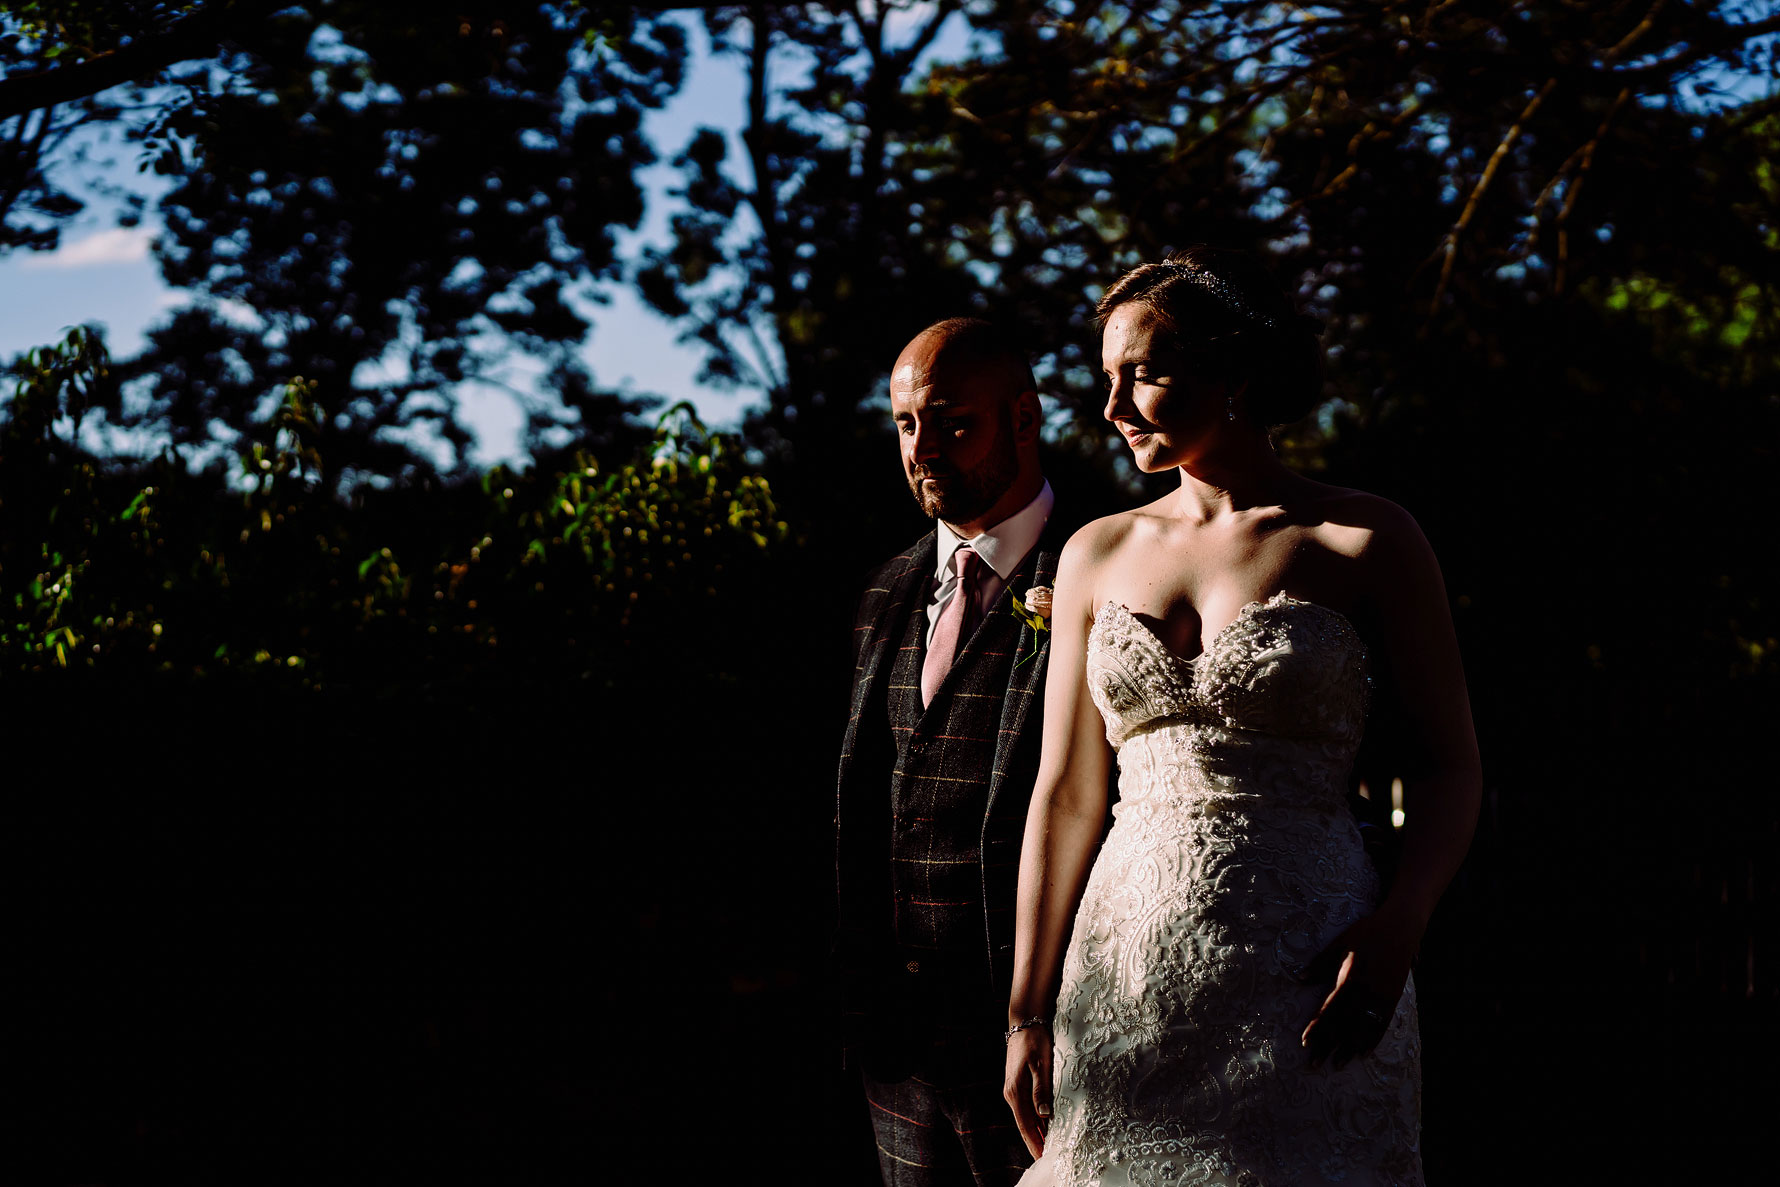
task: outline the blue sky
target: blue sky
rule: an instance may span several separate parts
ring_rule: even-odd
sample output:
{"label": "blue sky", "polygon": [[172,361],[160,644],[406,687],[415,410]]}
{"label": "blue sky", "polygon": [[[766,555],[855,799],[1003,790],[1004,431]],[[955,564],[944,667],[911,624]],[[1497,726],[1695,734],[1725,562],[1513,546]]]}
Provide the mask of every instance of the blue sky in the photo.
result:
{"label": "blue sky", "polygon": [[[109,166],[86,165],[110,181],[127,183],[152,199],[141,226],[126,229],[115,225],[116,204],[100,198],[63,230],[60,248],[50,253],[15,251],[0,256],[0,361],[60,338],[68,327],[86,321],[104,325],[112,355],[125,358],[142,348],[145,331],[188,298],[163,284],[149,246],[159,227],[152,201],[164,188],[155,178],[134,173],[133,146],[89,143],[90,159],[114,158]],[[701,358],[697,347],[678,344],[676,328],[643,306],[626,285],[608,286],[609,303],[588,309],[595,325],[582,353],[601,386],[691,400],[710,424],[736,425],[752,393],[720,391],[694,382]],[[686,16],[692,52],[684,88],[661,111],[650,113],[644,126],[662,161],[670,161],[699,125],[723,128],[732,138],[732,161],[746,161],[739,139],[740,116],[745,110],[745,77],[738,59],[711,54],[701,22]],[[495,388],[466,385],[457,392],[461,417],[480,442],[471,460],[480,467],[518,458],[522,414],[511,396]],[[642,243],[666,240],[673,170],[661,163],[640,175],[651,196],[645,225],[621,240],[624,252],[633,254]],[[955,15],[925,58],[959,57],[967,47],[968,27]]]}

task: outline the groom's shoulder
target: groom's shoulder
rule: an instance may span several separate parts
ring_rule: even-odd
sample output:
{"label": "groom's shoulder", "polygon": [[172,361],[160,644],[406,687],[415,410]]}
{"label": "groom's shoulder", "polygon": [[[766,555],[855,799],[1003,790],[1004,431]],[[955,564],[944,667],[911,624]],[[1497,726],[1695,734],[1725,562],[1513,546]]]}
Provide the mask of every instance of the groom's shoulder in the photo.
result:
{"label": "groom's shoulder", "polygon": [[861,583],[857,608],[856,621],[866,621],[874,618],[886,604],[897,583],[913,569],[932,564],[933,550],[933,534],[929,532],[917,540],[906,549],[869,570]]}
{"label": "groom's shoulder", "polygon": [[901,552],[877,565],[867,574],[865,582],[867,592],[888,593],[891,585],[911,569],[922,564],[924,554],[931,558],[933,533],[929,532],[920,537]]}

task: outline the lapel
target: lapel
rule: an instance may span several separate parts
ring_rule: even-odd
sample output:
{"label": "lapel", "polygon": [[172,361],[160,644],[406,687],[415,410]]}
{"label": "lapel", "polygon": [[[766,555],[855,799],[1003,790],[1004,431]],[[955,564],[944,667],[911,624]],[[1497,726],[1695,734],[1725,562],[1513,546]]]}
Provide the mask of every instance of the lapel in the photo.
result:
{"label": "lapel", "polygon": [[840,779],[844,784],[861,725],[875,699],[881,701],[897,646],[911,611],[930,590],[936,551],[936,533],[931,531],[915,545],[879,572],[878,588],[867,591],[867,596],[876,599],[876,609],[867,611],[870,620],[856,625],[867,636],[859,651],[859,662],[853,685],[852,714],[845,731]]}
{"label": "lapel", "polygon": [[[1002,774],[1010,769],[1013,752],[1029,722],[1043,717],[1035,702],[1039,702],[1051,635],[1049,629],[1039,632],[1020,620],[1014,661],[1017,666],[1010,671],[1006,697],[1002,703],[993,774],[990,781],[985,818],[994,813],[1002,782]],[[1012,617],[1011,595],[1018,593],[1022,598],[1030,587],[1053,585],[1064,537],[1054,508],[1032,556],[1027,559],[1005,589],[996,611]]]}

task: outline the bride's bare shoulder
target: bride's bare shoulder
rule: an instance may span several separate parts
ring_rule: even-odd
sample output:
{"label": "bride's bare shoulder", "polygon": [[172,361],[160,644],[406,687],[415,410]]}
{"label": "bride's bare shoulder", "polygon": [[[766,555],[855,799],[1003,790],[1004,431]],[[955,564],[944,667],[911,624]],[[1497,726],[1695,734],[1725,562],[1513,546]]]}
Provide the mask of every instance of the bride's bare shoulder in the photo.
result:
{"label": "bride's bare shoulder", "polygon": [[1426,539],[1412,515],[1391,500],[1364,491],[1317,483],[1315,491],[1304,507],[1305,517],[1325,543],[1337,551],[1353,557],[1427,550]]}
{"label": "bride's bare shoulder", "polygon": [[1117,513],[1091,521],[1076,531],[1067,542],[1059,560],[1057,575],[1059,596],[1079,600],[1086,614],[1096,605],[1096,591],[1104,582],[1104,576],[1120,555],[1142,541],[1153,526],[1154,513],[1151,507],[1145,506]]}
{"label": "bride's bare shoulder", "polygon": [[1065,546],[1062,564],[1080,567],[1097,565],[1112,556],[1127,544],[1141,538],[1156,516],[1154,503],[1110,515],[1091,521],[1076,531]]}

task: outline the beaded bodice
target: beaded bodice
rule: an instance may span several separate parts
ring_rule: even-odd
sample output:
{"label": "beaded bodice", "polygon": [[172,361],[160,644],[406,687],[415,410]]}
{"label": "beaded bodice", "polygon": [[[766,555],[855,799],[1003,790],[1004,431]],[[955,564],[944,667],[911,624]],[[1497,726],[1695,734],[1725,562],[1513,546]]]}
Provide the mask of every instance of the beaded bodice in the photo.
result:
{"label": "beaded bodice", "polygon": [[1087,663],[1088,690],[1106,723],[1108,741],[1119,751],[1121,807],[1154,796],[1176,801],[1229,797],[1251,802],[1265,798],[1330,811],[1343,808],[1347,776],[1362,734],[1367,703],[1367,657],[1364,643],[1346,618],[1331,609],[1283,595],[1247,604],[1198,657],[1189,660],[1172,653],[1149,627],[1119,603],[1109,601],[1097,615],[1090,636]]}
{"label": "beaded bodice", "polygon": [[1301,980],[1305,967],[1340,931],[1373,908],[1379,887],[1345,803],[1347,779],[1363,731],[1368,695],[1366,646],[1349,621],[1335,610],[1282,595],[1249,604],[1192,660],[1173,654],[1143,621],[1114,601],[1099,609],[1088,639],[1087,685],[1118,755],[1120,778],[1115,823],[1094,862],[1066,951],[1055,1028],[1055,1112],[1044,1157],[1027,1177],[1031,1187],[1319,1184],[1419,1186],[1419,1053],[1413,984],[1407,987],[1386,1037],[1371,1054],[1339,1070],[1309,1068],[1297,1038],[1327,989]]}

